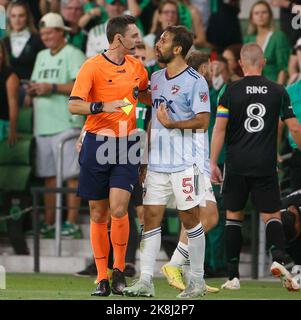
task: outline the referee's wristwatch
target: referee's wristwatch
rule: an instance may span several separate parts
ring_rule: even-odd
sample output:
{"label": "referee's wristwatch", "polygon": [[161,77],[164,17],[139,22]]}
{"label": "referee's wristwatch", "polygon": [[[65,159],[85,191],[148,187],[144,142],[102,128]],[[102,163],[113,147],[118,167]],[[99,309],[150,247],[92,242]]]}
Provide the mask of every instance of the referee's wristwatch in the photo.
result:
{"label": "referee's wristwatch", "polygon": [[103,102],[92,102],[90,105],[90,110],[91,114],[97,114],[103,112],[104,104]]}

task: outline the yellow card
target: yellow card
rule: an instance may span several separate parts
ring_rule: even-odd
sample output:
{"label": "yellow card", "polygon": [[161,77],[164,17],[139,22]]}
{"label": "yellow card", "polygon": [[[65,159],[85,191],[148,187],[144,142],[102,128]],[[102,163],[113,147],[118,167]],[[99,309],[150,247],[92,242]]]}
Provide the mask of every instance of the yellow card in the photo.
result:
{"label": "yellow card", "polygon": [[133,107],[133,104],[126,98],[124,98],[123,101],[127,103],[128,103],[128,105],[124,107],[121,107],[122,110],[128,115],[131,111]]}

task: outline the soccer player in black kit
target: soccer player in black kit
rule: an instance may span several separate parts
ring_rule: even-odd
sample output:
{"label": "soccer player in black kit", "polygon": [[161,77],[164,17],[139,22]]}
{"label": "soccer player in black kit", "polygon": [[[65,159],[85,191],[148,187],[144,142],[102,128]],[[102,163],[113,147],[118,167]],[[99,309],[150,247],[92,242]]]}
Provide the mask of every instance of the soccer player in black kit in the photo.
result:
{"label": "soccer player in black kit", "polygon": [[[240,58],[240,64],[244,73],[244,78],[229,85],[220,99],[211,144],[211,178],[213,183],[223,183],[222,190],[224,205],[227,211],[226,232],[226,250],[228,266],[229,280],[221,287],[228,289],[240,289],[238,265],[242,241],[241,227],[244,216],[243,211],[250,193],[253,205],[261,214],[262,218],[266,225],[266,233],[267,245],[272,256],[273,262],[271,272],[282,280],[282,284],[289,290],[298,290],[299,286],[292,277],[287,268],[293,264],[292,260],[285,254],[285,241],[280,212],[281,205],[277,171],[277,132],[279,117],[286,123],[297,145],[301,150],[301,127],[293,112],[289,97],[285,89],[281,86],[266,79],[262,74],[265,61],[262,49],[255,43],[250,43],[243,46]],[[218,157],[225,141],[226,149],[225,174],[223,178],[217,164]]]}

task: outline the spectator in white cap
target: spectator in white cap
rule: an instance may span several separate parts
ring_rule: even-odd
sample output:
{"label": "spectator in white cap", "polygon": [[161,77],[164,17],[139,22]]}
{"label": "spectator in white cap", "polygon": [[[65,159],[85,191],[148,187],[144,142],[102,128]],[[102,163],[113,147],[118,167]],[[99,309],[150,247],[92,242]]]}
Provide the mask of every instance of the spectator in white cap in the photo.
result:
{"label": "spectator in white cap", "polygon": [[[31,78],[31,82],[27,89],[27,94],[33,97],[34,115],[34,132],[36,139],[36,175],[45,179],[45,187],[56,187],[56,179],[58,155],[58,146],[60,142],[70,135],[74,136],[79,135],[83,122],[82,118],[78,116],[72,116],[68,110],[68,99],[70,94],[78,71],[85,59],[84,54],[78,49],[66,43],[65,36],[65,31],[71,30],[64,25],[63,19],[58,13],[47,13],[40,21],[39,25],[41,38],[44,44],[47,49],[40,51],[35,62],[34,69]],[[76,138],[70,140],[64,145],[63,158],[63,176],[67,183],[68,187],[73,188],[77,186],[77,176],[79,172],[78,163],[78,155],[75,148]],[[67,203],[68,207],[67,220],[63,225],[62,232],[64,236],[73,237],[79,237],[79,229],[76,223],[78,212],[78,208],[80,200],[73,194],[67,195]],[[55,194],[46,194],[44,199],[45,209],[45,222],[41,230],[42,236],[50,238],[54,236],[54,230]]]}

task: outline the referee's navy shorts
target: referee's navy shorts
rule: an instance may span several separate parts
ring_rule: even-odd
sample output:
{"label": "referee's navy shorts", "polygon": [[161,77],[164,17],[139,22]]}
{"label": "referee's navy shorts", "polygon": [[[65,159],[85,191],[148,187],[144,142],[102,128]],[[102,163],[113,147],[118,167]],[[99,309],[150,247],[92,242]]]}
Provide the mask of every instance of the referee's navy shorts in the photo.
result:
{"label": "referee's navy shorts", "polygon": [[[80,172],[78,190],[78,196],[90,200],[101,200],[109,198],[109,192],[110,188],[118,188],[132,192],[136,183],[138,182],[138,178],[140,151],[140,146],[139,141],[128,141],[127,137],[121,138],[110,138],[103,136],[96,136],[96,134],[87,132],[85,136],[79,156]],[[129,160],[129,153],[131,156]]]}

